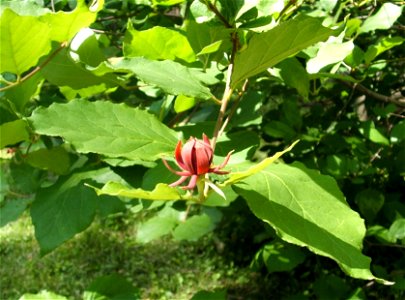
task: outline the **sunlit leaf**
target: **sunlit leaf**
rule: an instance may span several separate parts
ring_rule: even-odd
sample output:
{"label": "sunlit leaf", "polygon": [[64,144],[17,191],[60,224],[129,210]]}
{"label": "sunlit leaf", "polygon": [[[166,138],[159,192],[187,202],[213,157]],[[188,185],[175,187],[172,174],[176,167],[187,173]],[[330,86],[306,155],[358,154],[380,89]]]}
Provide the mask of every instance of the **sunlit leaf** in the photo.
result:
{"label": "sunlit leaf", "polygon": [[123,46],[124,55],[127,57],[132,57],[141,56],[153,60],[162,60],[166,59],[170,60],[181,59],[187,62],[191,62],[195,61],[195,54],[186,37],[178,31],[163,27],[157,26],[147,30],[141,31],[135,30],[132,25],[132,23],[128,23],[127,31]]}
{"label": "sunlit leaf", "polygon": [[360,32],[363,33],[379,29],[389,29],[400,16],[402,12],[403,6],[398,6],[392,3],[387,2],[383,4],[377,13],[365,19],[364,23],[360,26]]}
{"label": "sunlit leaf", "polygon": [[311,45],[326,39],[330,36],[338,33],[340,31],[335,31],[329,28],[322,26],[322,20],[302,15],[294,19],[285,22],[266,32],[253,35],[253,36],[248,42],[247,48],[237,53],[235,60],[235,66],[232,78],[232,85],[234,86],[240,81],[264,71],[268,68],[273,66],[288,57],[306,48]]}
{"label": "sunlit leaf", "polygon": [[95,21],[97,16],[97,12],[102,9],[104,4],[104,0],[92,1],[96,5],[88,7],[84,0],[78,0],[76,8],[72,12],[59,11],[55,13],[49,13],[44,15],[40,17],[40,20],[48,24],[51,29],[51,36],[52,40],[61,42],[70,40],[81,28],[87,27]]}
{"label": "sunlit leaf", "polygon": [[74,145],[78,152],[87,153],[92,152],[114,157],[123,157],[138,160],[155,160],[165,153],[172,152],[175,147],[177,140],[176,133],[157,120],[154,116],[143,110],[129,107],[123,104],[115,104],[103,101],[93,102],[82,100],[77,100],[64,104],[54,104],[47,108],[40,108],[35,111],[30,119],[37,133],[53,136],[61,136],[68,142]]}
{"label": "sunlit leaf", "polygon": [[187,199],[187,198],[180,194],[176,188],[169,187],[168,185],[163,183],[157,184],[155,188],[151,191],[146,190],[139,188],[131,188],[127,186],[120,183],[114,182],[108,182],[100,189],[95,189],[98,195],[103,195],[120,196],[130,198],[153,200],[165,200],[169,201]]}
{"label": "sunlit leaf", "polygon": [[113,72],[121,72],[132,73],[144,82],[150,84],[154,85],[162,89],[169,94],[178,95],[182,94],[187,96],[208,99],[212,97],[209,88],[203,85],[199,79],[186,67],[178,63],[169,60],[159,61],[155,61],[140,57],[120,59],[112,63],[105,63],[92,70],[95,75],[102,75]]}
{"label": "sunlit leaf", "polygon": [[336,42],[330,42],[322,43],[317,54],[315,57],[308,60],[307,65],[307,69],[308,73],[316,73],[326,66],[340,62],[344,60],[348,55],[352,53],[354,46],[353,41],[343,42],[338,41]]}
{"label": "sunlit leaf", "polygon": [[274,164],[269,167],[260,171],[238,183],[234,188],[238,194],[245,198],[250,208],[255,215],[272,226],[283,240],[301,246],[307,247],[312,251],[317,254],[329,257],[335,260],[344,271],[352,277],[364,279],[376,279],[370,271],[370,259],[361,253],[363,239],[365,235],[365,227],[364,222],[357,213],[350,209],[336,183],[332,177],[322,175],[316,171],[308,169],[301,164],[290,166],[283,164]]}
{"label": "sunlit leaf", "polygon": [[265,159],[259,163],[252,166],[248,169],[244,171],[236,172],[234,172],[230,174],[230,178],[223,183],[224,186],[234,184],[245,179],[246,178],[255,174],[262,171],[263,170],[279,158],[285,153],[291,151],[292,149],[299,141],[297,140],[290,146],[286,149],[282,151],[278,152],[271,157],[269,157]]}
{"label": "sunlit leaf", "polygon": [[8,72],[20,75],[38,63],[39,58],[48,53],[51,49],[50,29],[47,24],[38,20],[38,18],[31,16],[20,16],[13,12],[11,9],[7,8],[3,12],[0,18],[0,58],[1,62],[0,67],[0,72]]}

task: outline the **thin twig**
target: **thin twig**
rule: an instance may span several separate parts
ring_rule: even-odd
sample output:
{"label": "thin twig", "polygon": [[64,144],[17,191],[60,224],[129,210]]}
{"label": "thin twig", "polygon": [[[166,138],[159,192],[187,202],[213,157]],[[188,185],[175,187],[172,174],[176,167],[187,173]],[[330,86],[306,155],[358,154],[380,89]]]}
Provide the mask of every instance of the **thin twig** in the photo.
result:
{"label": "thin twig", "polygon": [[352,83],[347,81],[341,80],[338,81],[349,87],[353,89],[355,89],[363,93],[367,96],[371,97],[377,100],[390,103],[393,103],[399,106],[404,107],[405,107],[405,97],[403,97],[400,93],[396,93],[390,96],[386,96],[373,91],[367,88],[361,84],[359,83]]}
{"label": "thin twig", "polygon": [[223,124],[219,132],[219,135],[220,137],[231,119],[235,113],[242,97],[245,92],[247,87],[248,79],[246,79],[243,85],[241,90],[238,94],[238,98],[235,100],[233,105],[229,113],[229,114],[223,123]]}
{"label": "thin twig", "polygon": [[221,102],[221,105],[213,135],[211,142],[212,149],[215,150],[216,143],[218,138],[220,134],[220,131],[223,126],[223,122],[227,107],[228,104],[233,92],[231,85],[231,79],[233,71],[234,64],[234,60],[238,47],[238,37],[237,32],[233,32],[231,36],[233,44],[233,47],[230,59],[230,63],[228,67],[225,88]]}
{"label": "thin twig", "polygon": [[34,76],[37,73],[47,65],[60,51],[68,45],[68,42],[64,42],[60,44],[60,45],[56,50],[47,57],[43,63],[36,67],[29,73],[23,77],[16,81],[4,87],[0,88],[0,91],[4,91],[14,87],[20,84]]}
{"label": "thin twig", "polygon": [[368,245],[374,247],[372,246],[377,247],[389,247],[405,249],[405,245],[391,244],[379,244],[371,242],[367,240],[364,241],[368,244]]}
{"label": "thin twig", "polygon": [[215,5],[209,1],[204,1],[207,6],[216,16],[227,28],[233,28],[233,27],[228,21],[219,11]]}

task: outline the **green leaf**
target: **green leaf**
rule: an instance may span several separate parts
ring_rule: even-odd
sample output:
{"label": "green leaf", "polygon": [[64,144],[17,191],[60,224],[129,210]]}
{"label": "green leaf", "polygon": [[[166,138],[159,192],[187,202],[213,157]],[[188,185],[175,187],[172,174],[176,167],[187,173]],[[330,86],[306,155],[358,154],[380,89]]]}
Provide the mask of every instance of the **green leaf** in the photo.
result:
{"label": "green leaf", "polygon": [[147,243],[160,237],[169,234],[177,224],[180,220],[180,212],[174,209],[169,206],[166,206],[154,217],[151,218],[147,221],[139,226],[136,237],[137,242],[143,243]]}
{"label": "green leaf", "polygon": [[385,37],[379,40],[376,44],[369,47],[364,55],[364,59],[366,64],[368,64],[372,61],[379,55],[384,52],[396,46],[398,46],[402,44],[405,40],[405,39],[398,36],[394,37]]}
{"label": "green leaf", "polygon": [[196,55],[199,56],[209,54],[217,52],[220,48],[222,44],[222,42],[224,41],[220,40],[208,45],[201,49],[201,51]]}
{"label": "green leaf", "polygon": [[173,236],[176,240],[180,240],[195,241],[209,232],[210,232],[216,227],[213,221],[206,213],[201,215],[195,215],[189,218],[184,222],[180,223],[173,231]]}
{"label": "green leaf", "polygon": [[360,212],[367,220],[372,221],[376,216],[379,211],[380,211],[384,204],[385,198],[382,193],[375,189],[365,189],[355,195],[355,201],[359,208]]}
{"label": "green leaf", "polygon": [[111,74],[107,74],[104,76],[97,76],[82,67],[80,63],[75,62],[69,54],[69,50],[65,48],[58,52],[45,67],[41,69],[41,74],[51,83],[58,86],[68,86],[76,90],[97,86],[101,86],[101,91],[105,91],[108,87],[112,87],[118,85],[118,80]]}
{"label": "green leaf", "polygon": [[42,254],[46,254],[64,242],[85,229],[91,224],[96,213],[98,197],[92,190],[82,184],[77,184],[73,185],[69,180],[65,182],[60,182],[52,187],[40,190],[37,194],[31,209],[31,214],[35,230],[35,235],[40,245]]}
{"label": "green leaf", "polygon": [[389,3],[384,3],[381,7],[377,12],[377,13],[366,19],[360,28],[360,33],[363,33],[379,29],[389,29],[400,16],[402,12],[403,6],[398,6],[394,4],[387,2]]}
{"label": "green leaf", "polygon": [[300,247],[282,242],[278,241],[273,241],[273,242],[266,244],[261,251],[261,256],[266,267],[269,273],[276,272],[290,271],[300,264],[305,260],[306,256]]}
{"label": "green leaf", "polygon": [[263,103],[265,95],[262,91],[256,91],[249,88],[243,95],[236,111],[234,115],[230,120],[230,125],[233,127],[242,127],[252,125],[257,125],[262,123],[262,116],[263,114],[261,110]]}
{"label": "green leaf", "polygon": [[8,122],[0,125],[0,148],[4,148],[6,146],[12,145],[22,141],[25,141],[29,139],[29,135],[27,131],[27,122],[23,120],[19,119],[14,121]]}
{"label": "green leaf", "polygon": [[77,7],[71,12],[59,11],[55,13],[51,13],[43,15],[39,19],[44,22],[48,24],[51,29],[50,35],[52,40],[60,42],[69,41],[79,30],[92,24],[96,19],[98,10],[101,10],[104,4],[104,0],[93,1],[93,6],[87,7],[85,0],[77,0]]}
{"label": "green leaf", "polygon": [[286,140],[290,140],[294,138],[297,134],[294,129],[287,124],[283,122],[277,121],[271,121],[265,125],[263,129],[265,133],[269,135],[270,136],[277,138],[282,138]]}
{"label": "green leaf", "polygon": [[393,143],[397,143],[402,141],[405,140],[405,121],[403,120],[399,122],[392,128],[390,140]]}
{"label": "green leaf", "polygon": [[303,15],[281,24],[267,32],[256,34],[249,40],[247,48],[236,54],[234,70],[232,77],[232,86],[245,79],[260,73],[273,66],[290,56],[306,48],[311,45],[326,39],[330,36],[339,32],[322,26],[322,20]]}
{"label": "green leaf", "polygon": [[50,29],[47,24],[40,21],[35,17],[29,16],[19,16],[10,9],[6,8],[3,12],[0,19],[0,58],[1,62],[0,69],[0,73],[8,72],[20,75],[38,63],[39,58],[45,55],[51,50]]}
{"label": "green leaf", "polygon": [[9,8],[13,10],[16,13],[21,16],[23,15],[28,16],[39,16],[50,12],[50,10],[46,8],[42,7],[40,3],[32,1],[15,1],[11,0],[9,1],[2,1],[1,3],[0,10],[1,14],[4,10],[4,9]]}
{"label": "green leaf", "polygon": [[330,42],[322,43],[316,56],[307,61],[307,69],[308,73],[317,73],[323,68],[329,65],[341,62],[353,51],[354,47],[353,41],[342,42],[332,38]]}
{"label": "green leaf", "polygon": [[262,171],[279,158],[285,153],[291,151],[292,149],[299,141],[297,140],[285,150],[278,152],[271,157],[269,157],[265,159],[259,163],[252,166],[248,169],[244,171],[230,173],[230,178],[224,182],[221,186],[223,186],[232,185],[249,177],[257,173]]}
{"label": "green leaf", "polygon": [[27,163],[31,164],[30,165],[40,169],[49,170],[54,172],[57,174],[65,174],[69,171],[70,165],[70,160],[68,152],[62,147],[56,147],[49,149],[42,149],[32,152],[28,153],[28,154],[25,158]]}
{"label": "green leaf", "polygon": [[5,98],[6,98],[13,103],[17,111],[23,113],[25,106],[35,95],[39,93],[40,87],[43,80],[41,73],[36,73],[36,74],[19,84],[13,87],[6,90],[4,94]]}
{"label": "green leaf", "polygon": [[405,239],[405,218],[400,218],[402,219],[398,219],[393,222],[389,229],[389,234],[396,239]]}
{"label": "green leaf", "polygon": [[94,188],[98,195],[103,195],[120,196],[130,198],[153,200],[164,200],[168,201],[179,200],[187,199],[179,193],[178,189],[170,187],[166,184],[162,183],[157,184],[154,189],[150,191],[139,188],[131,188],[127,186],[117,182],[108,182],[100,189]]}
{"label": "green leaf", "polygon": [[158,26],[142,31],[138,31],[134,29],[131,22],[129,21],[123,47],[124,56],[129,57],[134,57],[141,56],[153,60],[174,60],[177,58],[189,62],[195,61],[195,54],[186,37],[178,31]]}
{"label": "green leaf", "polygon": [[69,177],[61,177],[54,185],[39,190],[31,207],[31,216],[35,231],[35,235],[41,249],[41,254],[47,254],[61,244],[88,227],[92,222],[97,211],[107,203],[108,206],[114,207],[110,202],[120,201],[116,198],[105,196],[99,197],[93,190],[84,185],[83,181],[91,178],[91,182],[104,180],[102,179],[109,176],[109,169],[105,168],[94,171],[76,173]]}
{"label": "green leaf", "polygon": [[174,109],[176,113],[180,113],[186,111],[195,106],[196,102],[196,99],[192,97],[188,97],[183,95],[178,95],[175,100]]}
{"label": "green leaf", "polygon": [[28,293],[23,295],[18,299],[20,300],[65,300],[69,299],[64,296],[56,294],[55,293],[44,290],[36,294],[32,294]]}
{"label": "green leaf", "polygon": [[364,222],[357,213],[350,209],[336,183],[332,177],[321,175],[316,171],[308,169],[301,164],[297,163],[291,166],[280,164],[274,164],[237,184],[234,188],[238,194],[245,198],[250,208],[255,215],[272,226],[283,240],[301,246],[307,247],[315,253],[331,258],[336,261],[345,272],[352,277],[371,280],[376,279],[369,270],[370,264],[370,259],[361,253],[362,241],[365,235],[365,229]]}
{"label": "green leaf", "polygon": [[[350,288],[344,279],[333,274],[328,274],[325,276],[319,277],[314,283],[313,290],[314,288],[314,294],[316,295],[316,299],[325,299],[332,300],[347,299],[347,293],[349,292]],[[358,300],[362,299],[356,298]]]}
{"label": "green leaf", "polygon": [[290,58],[284,60],[275,67],[280,68],[280,75],[283,80],[287,85],[296,89],[300,95],[306,99],[308,98],[309,90],[309,77],[307,72],[300,62],[295,58]]}
{"label": "green leaf", "polygon": [[172,152],[177,142],[176,133],[157,120],[154,116],[143,110],[129,107],[123,104],[115,104],[103,101],[93,102],[82,100],[76,100],[65,104],[53,104],[47,108],[40,108],[35,111],[30,119],[37,133],[53,136],[61,136],[67,141],[73,144],[78,152],[87,153],[92,152],[114,157],[123,157],[136,160],[155,160],[165,153]]}
{"label": "green leaf", "polygon": [[89,28],[82,28],[75,36],[71,42],[70,47],[70,55],[75,62],[81,62],[85,64],[93,67],[97,66],[105,60],[105,56],[98,40],[94,31]]}
{"label": "green leaf", "polygon": [[375,128],[375,126],[374,122],[370,121],[365,121],[367,122],[362,122],[359,129],[360,133],[366,137],[366,138],[375,143],[385,145],[389,145],[389,141],[379,130]]}
{"label": "green leaf", "polygon": [[92,70],[95,75],[103,75],[110,72],[123,72],[132,73],[144,82],[150,84],[155,85],[162,89],[169,94],[180,95],[182,94],[187,96],[208,99],[212,97],[209,89],[201,83],[201,81],[186,67],[176,62],[167,60],[163,61],[155,61],[140,57],[119,59],[113,63],[105,63]]}
{"label": "green leaf", "polygon": [[158,5],[163,6],[172,6],[183,2],[186,0],[152,0],[154,6]]}
{"label": "green leaf", "polygon": [[[4,226],[10,222],[17,220],[22,213],[27,209],[28,205],[32,202],[32,198],[20,198],[18,199],[7,199],[1,202],[0,207],[0,227]],[[1,192],[8,192],[3,190],[2,190]]]}
{"label": "green leaf", "polygon": [[95,279],[85,291],[83,295],[83,300],[125,300],[123,299],[132,300],[136,300],[140,299],[139,292],[137,288],[136,288],[122,276],[114,274],[110,275],[104,276]]}
{"label": "green leaf", "polygon": [[[194,51],[199,57],[199,59],[203,61],[206,66],[209,60],[214,58],[220,60],[222,57],[221,52],[217,52],[219,53],[214,55],[213,54],[221,49],[225,51],[224,52],[231,48],[231,44],[229,36],[230,30],[225,28],[222,26],[214,26],[213,24],[201,23],[197,23],[194,21],[188,21],[185,25],[186,34],[189,42]],[[194,2],[191,6],[191,10],[193,10],[193,6],[200,5],[200,4],[206,9],[207,7],[201,3]],[[201,18],[206,18],[209,14],[213,13],[210,11]]]}

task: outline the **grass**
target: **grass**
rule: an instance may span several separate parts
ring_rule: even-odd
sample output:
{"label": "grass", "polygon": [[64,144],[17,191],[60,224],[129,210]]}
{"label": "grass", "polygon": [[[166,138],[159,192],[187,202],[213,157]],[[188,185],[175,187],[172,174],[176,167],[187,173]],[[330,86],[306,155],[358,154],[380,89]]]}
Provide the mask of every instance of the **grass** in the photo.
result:
{"label": "grass", "polygon": [[[119,274],[123,276],[139,289],[143,299],[190,299],[193,294],[200,290],[226,289],[231,288],[249,290],[249,284],[257,275],[248,269],[235,267],[233,263],[217,253],[214,245],[210,236],[195,243],[175,242],[169,239],[164,239],[144,245],[134,243],[136,224],[134,220],[125,223],[115,220],[111,222],[96,220],[89,229],[64,244],[51,253],[41,258],[39,254],[39,247],[34,237],[34,232],[29,216],[24,216],[18,220],[0,229],[1,242],[0,246],[1,264],[0,275],[1,299],[17,299],[25,293],[36,293],[42,290],[48,290],[72,299],[81,299],[83,293],[92,281],[101,276],[111,274]],[[132,220],[127,216],[124,220]]]}
{"label": "grass", "polygon": [[[339,291],[345,297],[334,297],[338,299],[346,299],[357,291],[364,294],[359,299],[404,299],[405,288],[379,285],[374,283],[345,277],[335,263],[329,259],[310,254],[305,262],[290,272],[265,273],[257,273],[248,268],[256,250],[253,232],[261,232],[245,215],[230,211],[232,222],[224,223],[218,236],[209,235],[197,242],[176,242],[167,238],[143,245],[134,242],[138,219],[128,214],[105,220],[96,219],[88,229],[62,245],[44,257],[39,257],[39,247],[34,237],[34,230],[28,215],[24,215],[19,220],[0,229],[0,300],[19,299],[24,293],[35,293],[46,290],[74,299],[82,299],[83,293],[93,280],[106,275],[117,274],[124,277],[139,289],[142,299],[153,299],[184,300],[189,299],[200,290],[226,289],[228,293],[228,300],[285,299],[314,299],[335,294]],[[386,255],[373,254],[384,262],[389,259]],[[399,261],[400,257],[393,256],[395,248],[390,250],[393,261]],[[396,255],[402,253],[397,250]]]}

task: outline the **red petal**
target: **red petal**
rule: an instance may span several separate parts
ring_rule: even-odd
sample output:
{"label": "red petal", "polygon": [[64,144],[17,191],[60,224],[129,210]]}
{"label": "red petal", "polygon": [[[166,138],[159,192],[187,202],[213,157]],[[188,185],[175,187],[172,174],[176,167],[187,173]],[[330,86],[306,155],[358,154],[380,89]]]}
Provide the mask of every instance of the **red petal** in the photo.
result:
{"label": "red petal", "polygon": [[180,167],[180,168],[185,169],[186,169],[184,163],[183,159],[182,158],[182,142],[180,141],[179,140],[176,146],[175,153],[175,157],[176,161]]}
{"label": "red petal", "polygon": [[184,166],[183,169],[193,174],[196,174],[195,161],[195,149],[196,139],[192,137],[191,137],[187,143],[186,143],[181,151],[181,155]]}
{"label": "red petal", "polygon": [[187,190],[191,190],[195,188],[197,182],[198,176],[196,175],[192,175],[188,185],[184,187],[182,187],[182,189]]}
{"label": "red petal", "polygon": [[205,134],[203,137],[204,141],[202,140],[198,140],[195,147],[196,149],[196,159],[195,163],[198,176],[199,175],[207,173],[209,171],[213,156],[213,151],[208,139]]}
{"label": "red petal", "polygon": [[181,176],[183,177],[179,177],[181,178],[175,182],[174,182],[169,185],[170,187],[174,187],[179,185],[183,183],[189,176]]}

